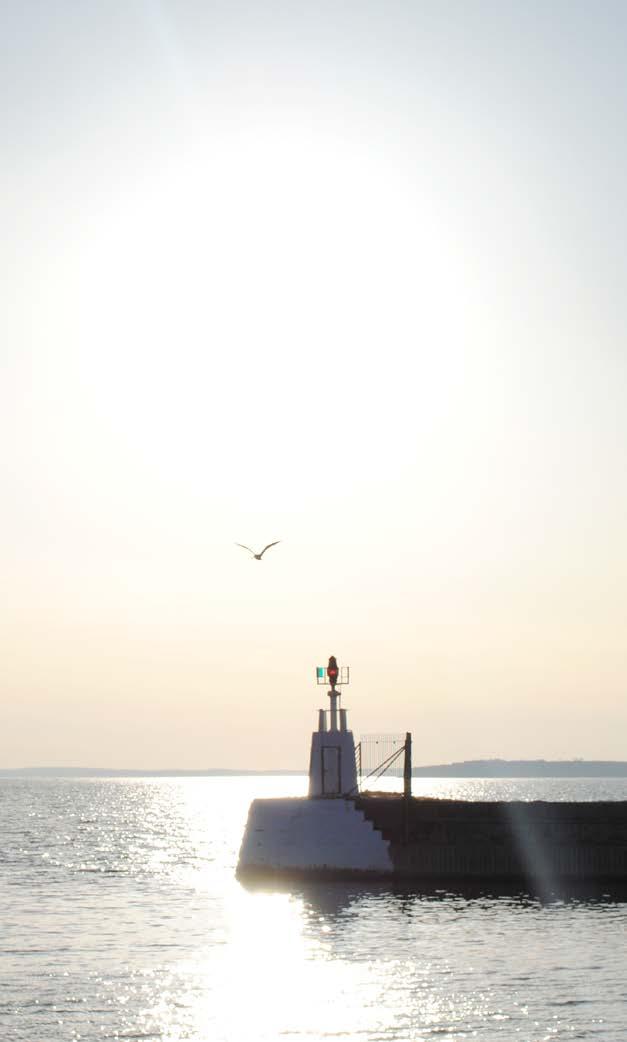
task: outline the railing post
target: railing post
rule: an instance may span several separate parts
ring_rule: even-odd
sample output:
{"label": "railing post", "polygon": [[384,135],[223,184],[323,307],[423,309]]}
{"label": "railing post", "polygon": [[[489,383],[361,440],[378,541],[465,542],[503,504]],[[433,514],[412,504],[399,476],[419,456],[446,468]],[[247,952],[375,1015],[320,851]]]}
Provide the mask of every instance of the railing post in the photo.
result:
{"label": "railing post", "polygon": [[411,732],[406,733],[404,752],[404,789],[403,812],[404,838],[404,842],[406,845],[409,841],[410,824],[409,818],[411,795]]}
{"label": "railing post", "polygon": [[410,731],[406,733],[404,752],[404,796],[407,798],[411,797],[412,758],[411,753],[412,740]]}

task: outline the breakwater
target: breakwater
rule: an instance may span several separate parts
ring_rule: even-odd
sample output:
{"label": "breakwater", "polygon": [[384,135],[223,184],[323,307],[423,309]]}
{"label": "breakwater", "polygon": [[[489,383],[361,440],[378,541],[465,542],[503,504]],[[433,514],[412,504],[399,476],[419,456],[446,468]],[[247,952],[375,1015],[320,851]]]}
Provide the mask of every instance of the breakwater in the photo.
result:
{"label": "breakwater", "polygon": [[352,877],[391,878],[433,886],[450,883],[520,883],[541,891],[571,883],[627,885],[627,802],[474,802],[365,793],[353,799],[289,799],[255,800],[251,806],[238,866],[240,877],[248,874],[278,876],[343,878]]}
{"label": "breakwater", "polygon": [[523,881],[536,885],[564,881],[627,881],[627,802],[579,803],[551,802],[475,802],[378,796],[357,798],[356,805],[389,844],[395,874],[402,877],[435,880],[449,879]]}

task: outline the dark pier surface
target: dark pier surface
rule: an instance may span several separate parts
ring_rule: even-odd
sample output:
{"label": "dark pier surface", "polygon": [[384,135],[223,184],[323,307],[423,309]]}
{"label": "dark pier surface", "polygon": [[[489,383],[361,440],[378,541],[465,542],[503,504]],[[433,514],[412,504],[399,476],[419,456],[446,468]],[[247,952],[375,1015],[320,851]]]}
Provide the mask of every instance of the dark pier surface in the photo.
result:
{"label": "dark pier surface", "polygon": [[443,799],[409,798],[381,793],[360,795],[355,801],[356,805],[389,843],[396,877],[430,883],[495,881],[524,883],[540,890],[551,889],[564,883],[590,883],[627,885],[627,802],[469,802]]}

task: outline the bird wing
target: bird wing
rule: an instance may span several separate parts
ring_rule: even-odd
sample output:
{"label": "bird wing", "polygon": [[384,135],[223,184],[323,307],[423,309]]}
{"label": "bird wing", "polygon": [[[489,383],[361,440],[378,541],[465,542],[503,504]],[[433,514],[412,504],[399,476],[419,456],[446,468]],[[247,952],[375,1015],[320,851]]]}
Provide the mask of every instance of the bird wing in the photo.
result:
{"label": "bird wing", "polygon": [[254,555],[254,551],[250,548],[246,546],[244,546],[244,544],[235,543],[235,545],[239,546],[245,549],[249,552]]}
{"label": "bird wing", "polygon": [[260,557],[264,554],[267,549],[277,544],[281,541],[279,540],[269,544],[261,551],[259,555]]}

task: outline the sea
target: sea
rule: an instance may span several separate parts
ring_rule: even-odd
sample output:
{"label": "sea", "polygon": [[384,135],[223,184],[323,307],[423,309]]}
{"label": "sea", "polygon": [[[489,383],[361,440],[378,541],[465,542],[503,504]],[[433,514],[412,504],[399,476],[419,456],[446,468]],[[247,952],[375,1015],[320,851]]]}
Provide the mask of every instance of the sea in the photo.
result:
{"label": "sea", "polygon": [[[528,893],[454,892],[334,883],[246,889],[234,875],[249,803],[257,796],[305,795],[305,777],[231,776],[227,777],[67,778],[2,778],[0,786],[0,1041],[53,1042],[120,1040],[219,1042],[458,1042],[462,1040],[626,1042],[627,1036],[627,903],[615,895],[537,898]],[[416,779],[415,794],[470,799],[627,799],[627,779]]]}

